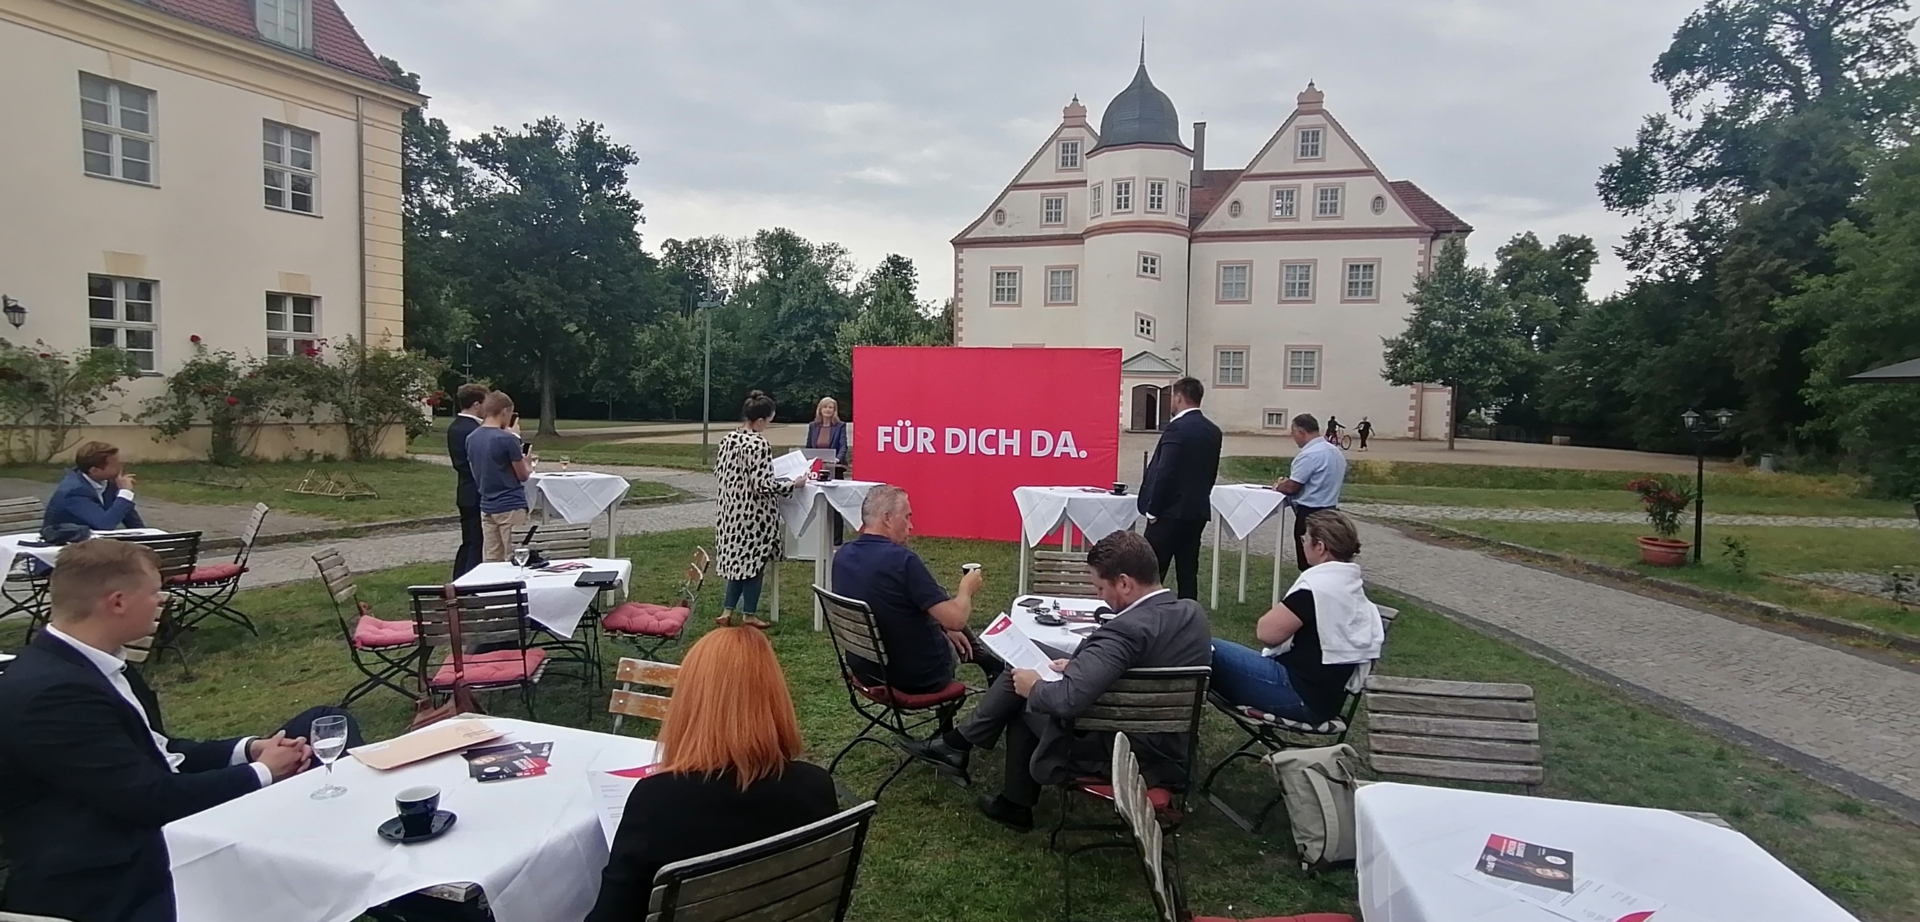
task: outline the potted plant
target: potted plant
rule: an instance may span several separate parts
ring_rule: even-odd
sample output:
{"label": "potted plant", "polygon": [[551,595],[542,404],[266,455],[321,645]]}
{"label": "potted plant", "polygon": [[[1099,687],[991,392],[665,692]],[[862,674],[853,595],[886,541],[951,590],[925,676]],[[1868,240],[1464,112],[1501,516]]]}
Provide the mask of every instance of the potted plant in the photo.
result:
{"label": "potted plant", "polygon": [[1680,529],[1680,516],[1693,500],[1692,491],[1686,484],[1657,477],[1651,477],[1632,481],[1627,487],[1640,497],[1648,519],[1657,536],[1638,537],[1641,560],[1649,565],[1665,567],[1678,567],[1686,563],[1691,546],[1689,542],[1674,539]]}

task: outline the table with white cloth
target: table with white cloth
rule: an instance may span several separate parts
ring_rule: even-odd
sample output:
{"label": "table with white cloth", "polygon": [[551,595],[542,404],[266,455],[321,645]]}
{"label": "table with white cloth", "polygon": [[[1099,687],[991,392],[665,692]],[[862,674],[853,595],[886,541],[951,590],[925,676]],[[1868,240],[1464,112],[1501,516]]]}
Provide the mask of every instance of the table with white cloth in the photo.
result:
{"label": "table with white cloth", "polygon": [[586,567],[553,572],[535,568],[520,568],[509,562],[488,562],[480,564],[454,580],[454,586],[464,587],[517,582],[525,584],[528,598],[528,616],[561,638],[572,637],[599,589],[577,586],[576,582],[582,574],[597,571],[616,572],[620,592],[625,592],[631,576],[632,562],[626,559],[581,558],[568,561],[550,561],[549,564],[580,563]]}
{"label": "table with white cloth", "polygon": [[613,474],[585,471],[558,471],[532,474],[528,480],[530,505],[547,515],[557,515],[567,524],[587,524],[604,514],[607,527],[607,551],[610,557],[617,555],[617,533],[616,512],[631,486],[625,478]]}
{"label": "table with white cloth", "polygon": [[[1666,905],[1652,914],[1652,922],[1693,922],[1776,919],[1803,922],[1855,919],[1743,834],[1671,811],[1394,783],[1361,786],[1356,795],[1357,866],[1360,910],[1367,922],[1566,922],[1567,917],[1478,879],[1475,867],[1492,834],[1569,852],[1575,886],[1606,885]],[[1549,896],[1556,892],[1524,884],[1514,885]]]}
{"label": "table with white cloth", "polygon": [[[44,545],[39,533],[23,533],[0,536],[0,570],[0,574],[11,572],[14,561],[21,555],[25,555],[51,567],[56,566],[57,557],[66,545]],[[166,530],[151,528],[129,528],[91,532],[94,538],[105,538],[145,536],[166,534]],[[29,542],[42,546],[27,546]]]}
{"label": "table with white cloth", "polygon": [[1214,515],[1213,554],[1209,608],[1218,607],[1221,544],[1221,533],[1226,531],[1241,543],[1237,601],[1246,602],[1248,540],[1253,531],[1270,519],[1277,517],[1282,518],[1276,539],[1270,605],[1278,605],[1281,598],[1280,566],[1289,537],[1284,520],[1287,496],[1265,485],[1247,484],[1227,484],[1213,486],[1210,499]]}
{"label": "table with white cloth", "polygon": [[1013,497],[1021,518],[1021,542],[1019,584],[1019,593],[1026,594],[1029,580],[1029,551],[1039,546],[1054,529],[1066,524],[1062,537],[1062,549],[1070,547],[1074,528],[1078,528],[1090,544],[1117,532],[1131,529],[1140,517],[1135,495],[1117,495],[1103,488],[1060,486],[1024,486],[1013,489]]}
{"label": "table with white cloth", "polygon": [[[831,562],[834,549],[834,537],[839,522],[843,521],[857,531],[863,524],[861,509],[867,494],[880,483],[854,480],[826,480],[804,482],[778,502],[778,510],[788,530],[786,558],[798,560],[812,560],[815,570],[815,584],[830,591],[833,587]],[[770,612],[776,620],[780,611],[780,578],[777,566],[774,571]],[[824,630],[824,609],[815,601],[811,606],[814,612],[814,630]]]}
{"label": "table with white cloth", "polygon": [[[481,783],[471,778],[465,760],[455,752],[381,773],[348,756],[333,765],[333,781],[348,790],[337,799],[313,801],[309,794],[327,781],[322,770],[310,771],[165,826],[180,919],[195,922],[352,922],[368,908],[433,886],[468,883],[479,885],[497,922],[578,922],[594,904],[609,851],[588,770],[651,764],[655,747],[651,741],[490,716],[484,720],[507,734],[494,742],[553,742],[545,776]],[[457,823],[441,838],[413,845],[390,844],[375,833],[379,824],[395,815],[394,796],[415,785],[434,785],[442,790],[440,808],[457,814]]]}
{"label": "table with white cloth", "polygon": [[1061,612],[1075,612],[1091,614],[1105,603],[1097,599],[1065,598],[1027,594],[1017,597],[1007,613],[1017,628],[1033,641],[1064,654],[1072,654],[1091,630],[1097,628],[1098,622],[1069,622],[1063,625],[1044,625],[1035,620],[1035,614],[1030,608],[1033,600],[1037,600],[1050,610],[1057,608]]}

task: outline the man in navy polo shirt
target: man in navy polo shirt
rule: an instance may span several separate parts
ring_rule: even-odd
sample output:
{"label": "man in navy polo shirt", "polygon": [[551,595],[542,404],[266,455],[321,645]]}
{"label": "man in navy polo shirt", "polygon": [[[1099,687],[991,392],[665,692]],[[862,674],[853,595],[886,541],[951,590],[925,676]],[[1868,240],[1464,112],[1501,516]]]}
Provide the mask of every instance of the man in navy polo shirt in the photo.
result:
{"label": "man in navy polo shirt", "polygon": [[866,683],[883,684],[910,695],[937,692],[954,681],[959,660],[979,664],[990,684],[1005,667],[967,628],[973,600],[984,582],[978,570],[963,574],[955,597],[949,598],[920,557],[905,545],[911,533],[912,510],[905,490],[883,484],[870,490],[863,502],[860,537],[843,545],[833,557],[834,592],[866,603],[873,612],[889,659],[888,675],[882,676],[878,665],[849,654],[847,666]]}

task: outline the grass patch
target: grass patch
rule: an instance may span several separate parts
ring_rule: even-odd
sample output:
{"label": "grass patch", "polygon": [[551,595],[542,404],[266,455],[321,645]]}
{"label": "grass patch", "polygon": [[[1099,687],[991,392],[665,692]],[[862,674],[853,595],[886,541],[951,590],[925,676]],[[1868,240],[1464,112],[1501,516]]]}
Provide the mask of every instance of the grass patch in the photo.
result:
{"label": "grass patch", "polygon": [[[1640,563],[1634,539],[1648,532],[1642,525],[1446,521],[1447,527],[1499,540],[1636,570],[1651,575],[1920,637],[1920,611],[1904,610],[1891,602],[1780,578],[1790,574],[1829,571],[1884,573],[1895,566],[1911,566],[1920,555],[1920,536],[1911,531],[1871,528],[1830,528],[1709,526],[1701,567],[1653,568]],[[1731,537],[1745,544],[1748,556],[1747,572],[1738,572],[1723,554],[1722,539]]]}
{"label": "grass patch", "polygon": [[[1388,461],[1377,459],[1349,459],[1347,485],[1385,485],[1531,491],[1582,491],[1626,494],[1625,484],[1637,478],[1655,475],[1624,472]],[[1707,472],[1707,496],[1780,497],[1836,499],[1855,497],[1861,492],[1862,480],[1845,476],[1749,472]],[[1235,457],[1222,459],[1222,480],[1270,483],[1286,474],[1290,458]],[[1911,515],[1911,505],[1889,503]]]}
{"label": "grass patch", "polygon": [[[1544,795],[1719,813],[1848,908],[1872,920],[1920,920],[1920,838],[1912,827],[1549,664],[1432,614],[1405,605],[1382,669],[1399,675],[1532,683],[1538,693],[1548,770]],[[1016,836],[973,814],[968,796],[921,769],[912,769],[887,792],[870,841],[853,917],[862,921],[939,919],[962,922],[1049,917],[1058,910],[1058,866],[1040,834]],[[150,669],[171,725],[183,734],[207,736],[269,728],[299,709],[335,699],[353,680],[330,605],[316,583],[244,592],[238,602],[262,627],[257,639],[223,625],[210,625],[190,639],[196,678],[187,681],[170,662]],[[1284,827],[1250,837],[1201,804],[1182,835],[1185,875],[1195,912],[1246,917],[1353,908],[1356,881],[1350,871],[1305,878],[1294,863]],[[785,617],[772,631],[813,757],[824,763],[855,730],[826,638],[811,631],[805,594],[812,564],[790,563],[783,568]],[[1151,918],[1152,912],[1133,860],[1124,852],[1083,857],[1084,914],[1096,918]],[[691,545],[711,539],[706,530],[632,537],[622,545],[634,561],[635,598],[665,598]],[[951,582],[964,561],[985,563],[992,604],[1003,604],[1014,593],[1015,553],[1010,545],[927,539],[916,544],[934,572]],[[556,675],[538,694],[540,720],[606,730],[605,693]],[[361,595],[388,618],[404,612],[404,586],[445,578],[438,564],[375,573],[361,578]],[[404,726],[409,705],[390,693],[355,705],[372,738],[388,736]],[[843,763],[842,778],[854,791],[869,792],[892,765],[874,748]],[[1213,614],[1216,635],[1247,638],[1264,605],[1228,605]],[[1271,781],[1254,769],[1229,771],[1228,796],[1236,803],[1252,803],[1271,790]],[[1203,753],[1210,763],[1238,741],[1231,727],[1210,714]],[[999,761],[986,753],[976,771],[981,789],[998,789]],[[691,631],[707,630],[717,601],[711,586]],[[511,694],[488,701],[496,712],[518,716],[520,706]],[[17,644],[20,626],[0,624],[0,650]],[[1256,573],[1248,598],[1267,598],[1267,577]],[[1040,810],[1043,823],[1053,817],[1051,798]]]}
{"label": "grass patch", "polygon": [[[1641,513],[1638,496],[1626,490],[1516,489],[1361,483],[1350,480],[1343,490],[1342,500],[1352,502],[1504,509],[1545,509]],[[1725,514],[1824,517],[1882,517],[1905,518],[1912,515],[1911,504],[1894,501],[1846,497],[1748,495],[1716,493],[1710,482],[1706,506],[1710,513]]]}
{"label": "grass patch", "polygon": [[[634,442],[625,441],[638,437],[632,434],[594,435],[591,428],[584,426],[556,439],[531,436],[536,452],[549,465],[567,457],[577,462],[611,465],[699,470],[707,469],[702,447],[697,444]],[[446,449],[446,431],[442,422],[436,421],[437,428],[412,441],[408,450],[417,454],[444,456]],[[714,442],[716,446],[724,431],[715,429]]]}

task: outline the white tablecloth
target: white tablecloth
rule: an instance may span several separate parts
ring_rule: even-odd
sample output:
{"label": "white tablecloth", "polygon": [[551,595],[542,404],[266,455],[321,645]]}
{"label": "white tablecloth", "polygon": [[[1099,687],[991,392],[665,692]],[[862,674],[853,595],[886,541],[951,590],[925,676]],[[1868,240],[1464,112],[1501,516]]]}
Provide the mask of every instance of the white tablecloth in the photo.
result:
{"label": "white tablecloth", "polygon": [[474,586],[495,583],[525,582],[527,587],[529,616],[560,637],[571,637],[595,595],[595,589],[574,585],[581,574],[598,570],[616,571],[623,594],[631,577],[632,561],[624,559],[585,558],[577,562],[588,564],[588,568],[549,573],[534,569],[521,570],[509,562],[490,562],[481,564],[455,580],[455,586]]}
{"label": "white tablecloth", "polygon": [[[64,546],[23,547],[23,542],[38,542],[42,539],[37,532],[0,536],[0,561],[0,575],[11,571],[13,563],[17,557],[24,554],[50,566],[54,566],[58,555]],[[138,528],[94,532],[95,537],[137,536],[165,534],[165,530],[152,528]]]}
{"label": "white tablecloth", "polygon": [[[325,781],[320,772],[310,772],[165,826],[180,919],[195,922],[351,922],[369,907],[430,886],[470,882],[480,885],[498,922],[579,922],[595,901],[608,851],[586,770],[609,760],[639,765],[653,761],[652,742],[492,716],[485,720],[508,733],[501,741],[553,742],[548,775],[482,784],[470,778],[464,758],[451,753],[382,774],[344,756],[334,767],[334,777],[349,793],[332,800],[314,801],[308,795]],[[394,794],[420,783],[438,786],[443,792],[441,808],[458,814],[456,826],[441,839],[410,846],[389,843],[376,836],[376,826],[394,814]]]}
{"label": "white tablecloth", "polygon": [[534,505],[548,509],[570,525],[588,523],[619,503],[628,492],[630,485],[625,478],[612,474],[583,471],[557,471],[532,474],[528,484],[534,488]]}
{"label": "white tablecloth", "polygon": [[1471,872],[1490,835],[1496,834],[1571,852],[1575,880],[1593,879],[1667,904],[1653,916],[1654,922],[1740,922],[1765,919],[1810,922],[1855,919],[1742,834],[1669,811],[1392,783],[1363,786],[1355,797],[1360,909],[1369,922],[1567,922],[1562,916],[1459,875]]}
{"label": "white tablecloth", "polygon": [[1021,517],[1024,538],[1029,547],[1037,546],[1064,520],[1069,521],[1094,542],[1116,532],[1131,528],[1139,516],[1137,505],[1138,499],[1135,495],[1116,496],[1105,490],[1083,487],[1047,487],[1023,486],[1014,489],[1013,496]]}
{"label": "white tablecloth", "polygon": [[[1085,636],[1069,628],[1084,629],[1095,626],[1090,623],[1070,622],[1066,625],[1053,626],[1039,624],[1026,606],[1014,604],[1008,613],[1016,626],[1032,640],[1066,653],[1075,651]],[[1015,599],[1016,603],[1035,598],[1051,603],[1057,603],[1063,611],[1078,611],[1091,612],[1104,604],[1100,600],[1026,595]]]}
{"label": "white tablecloth", "polygon": [[1215,486],[1211,492],[1210,501],[1218,521],[1223,524],[1230,537],[1243,541],[1265,521],[1278,513],[1287,496],[1266,486],[1246,484],[1224,484]]}
{"label": "white tablecloth", "polygon": [[858,530],[862,524],[861,506],[868,492],[880,483],[854,480],[808,481],[778,502],[778,509],[790,532],[796,536],[801,536],[818,514],[822,498],[844,519],[851,530]]}

